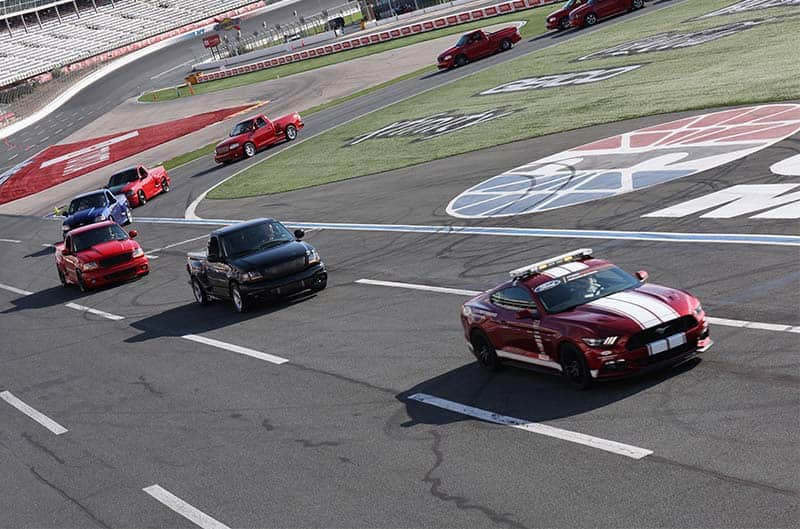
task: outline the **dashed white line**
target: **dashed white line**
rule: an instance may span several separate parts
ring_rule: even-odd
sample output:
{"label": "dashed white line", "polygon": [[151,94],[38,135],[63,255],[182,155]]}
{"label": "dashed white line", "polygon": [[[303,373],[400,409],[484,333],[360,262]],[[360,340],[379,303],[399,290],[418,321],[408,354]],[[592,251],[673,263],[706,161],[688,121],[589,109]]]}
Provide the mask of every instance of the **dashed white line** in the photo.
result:
{"label": "dashed white line", "polygon": [[152,254],[181,245],[196,241],[201,239],[208,238],[208,234],[204,234],[204,235],[192,238],[178,242],[159,248],[154,249],[148,251],[148,254]]}
{"label": "dashed white line", "polygon": [[196,525],[204,529],[230,529],[229,527],[194,507],[156,484],[144,488],[143,491],[150,495],[157,500],[175,512],[189,520]]}
{"label": "dashed white line", "polygon": [[14,293],[26,296],[33,294],[33,292],[28,291],[7,285],[3,284],[0,284],[0,289],[6,290]]}
{"label": "dashed white line", "polygon": [[17,243],[21,243],[21,240],[11,239],[0,238],[0,242]]}
{"label": "dashed white line", "polygon": [[93,314],[112,320],[120,320],[124,319],[124,316],[121,316],[102,311],[96,309],[74,303],[70,302],[65,304],[66,307],[83,312],[87,312]]}
{"label": "dashed white line", "polygon": [[642,448],[563,429],[553,427],[539,423],[531,422],[516,418],[502,415],[475,407],[465,405],[423,393],[418,393],[409,397],[409,399],[486,421],[506,426],[591,447],[635,459],[641,459],[654,453],[652,450]]}
{"label": "dashed white line", "polygon": [[262,360],[276,364],[282,364],[288,362],[287,359],[240,346],[197,335],[189,334],[181,337],[183,338],[192,341],[223,349]]}
{"label": "dashed white line", "polygon": [[356,283],[369,285],[419,290],[467,296],[473,296],[478,294],[481,292],[476,291],[443,287],[439,287],[426,285],[376,280],[364,279],[358,279]]}
{"label": "dashed white line", "polygon": [[25,403],[8,391],[0,392],[0,398],[15,408],[49,430],[54,434],[59,435],[67,432],[68,430],[53,420]]}
{"label": "dashed white line", "polygon": [[[480,294],[480,291],[466,290],[409,283],[394,282],[365,279],[360,279],[355,282],[361,284],[427,291],[465,296],[474,296]],[[708,322],[715,325],[733,327],[781,332],[800,333],[800,326],[795,326],[784,324],[765,323],[712,317],[706,317]]]}

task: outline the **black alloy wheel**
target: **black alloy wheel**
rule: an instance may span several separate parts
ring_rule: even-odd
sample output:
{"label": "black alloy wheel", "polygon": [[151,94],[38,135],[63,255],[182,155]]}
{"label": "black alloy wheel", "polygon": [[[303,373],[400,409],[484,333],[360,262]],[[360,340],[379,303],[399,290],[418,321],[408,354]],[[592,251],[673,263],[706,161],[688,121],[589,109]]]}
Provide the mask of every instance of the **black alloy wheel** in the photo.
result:
{"label": "black alloy wheel", "polygon": [[209,304],[210,300],[205,290],[200,283],[198,279],[193,277],[191,283],[193,294],[196,302],[202,306],[206,306]]}
{"label": "black alloy wheel", "polygon": [[166,178],[162,178],[161,183],[162,191],[167,194],[170,190],[170,185],[167,179]]}
{"label": "black alloy wheel", "polygon": [[564,17],[560,20],[559,25],[559,29],[564,30],[569,29],[571,25],[568,17]]}
{"label": "black alloy wheel", "polygon": [[512,47],[512,43],[510,39],[503,39],[500,44],[500,50],[503,51],[507,51],[511,49]]}
{"label": "black alloy wheel", "polygon": [[592,381],[590,372],[583,353],[578,349],[571,345],[562,346],[560,358],[563,374],[567,380],[574,388],[583,390],[589,387]]}
{"label": "black alloy wheel", "polygon": [[245,158],[250,158],[256,154],[256,149],[255,145],[251,142],[247,142],[244,146],[243,150]]}
{"label": "black alloy wheel", "polygon": [[481,333],[474,333],[471,340],[474,354],[479,364],[485,369],[489,371],[497,371],[501,366],[501,362],[496,353],[496,351],[487,337]]}
{"label": "black alloy wheel", "polygon": [[460,67],[465,65],[469,62],[468,58],[464,55],[457,55],[455,59],[455,63],[456,67]]}
{"label": "black alloy wheel", "polygon": [[297,138],[297,128],[292,124],[291,124],[287,126],[285,130],[285,134],[287,141],[291,141]]}
{"label": "black alloy wheel", "polygon": [[240,313],[243,313],[247,311],[249,307],[249,302],[246,296],[242,293],[238,284],[233,282],[230,287],[230,292],[232,301],[233,301],[235,310]]}
{"label": "black alloy wheel", "polygon": [[143,190],[139,190],[138,192],[138,196],[139,206],[142,206],[146,204],[147,200],[146,196]]}

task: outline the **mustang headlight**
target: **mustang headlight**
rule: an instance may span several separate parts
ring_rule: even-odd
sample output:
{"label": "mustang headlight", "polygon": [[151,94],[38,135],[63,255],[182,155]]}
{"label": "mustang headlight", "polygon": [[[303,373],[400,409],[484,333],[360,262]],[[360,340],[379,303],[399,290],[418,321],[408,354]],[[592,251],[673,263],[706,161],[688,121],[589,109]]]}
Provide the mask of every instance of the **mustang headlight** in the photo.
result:
{"label": "mustang headlight", "polygon": [[94,270],[98,268],[98,263],[93,261],[91,262],[83,263],[81,267],[83,271],[87,271]]}
{"label": "mustang headlight", "polygon": [[592,347],[597,347],[610,346],[615,344],[619,336],[609,336],[611,337],[599,338],[582,338],[583,342]]}
{"label": "mustang headlight", "polygon": [[136,258],[146,255],[141,247],[139,247],[132,252],[132,258]]}
{"label": "mustang headlight", "polygon": [[315,249],[308,249],[306,252],[306,257],[307,265],[311,265],[319,263],[321,259],[319,255]]}
{"label": "mustang headlight", "polygon": [[108,218],[104,215],[100,215],[94,218],[94,222],[99,222],[104,221]]}
{"label": "mustang headlight", "polygon": [[242,277],[244,281],[257,281],[263,278],[262,274],[260,272],[256,271],[252,271],[250,272],[244,273]]}

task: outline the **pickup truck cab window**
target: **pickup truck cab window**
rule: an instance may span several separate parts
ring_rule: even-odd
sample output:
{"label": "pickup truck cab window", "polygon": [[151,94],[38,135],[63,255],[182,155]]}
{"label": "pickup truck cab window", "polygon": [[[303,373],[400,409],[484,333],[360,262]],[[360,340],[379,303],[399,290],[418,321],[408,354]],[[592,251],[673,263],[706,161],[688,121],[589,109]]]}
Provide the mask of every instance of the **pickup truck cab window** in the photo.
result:
{"label": "pickup truck cab window", "polygon": [[255,120],[256,129],[257,128],[262,128],[266,126],[267,124],[265,120],[262,118],[260,117]]}
{"label": "pickup truck cab window", "polygon": [[221,256],[220,248],[218,240],[216,237],[210,237],[208,244],[208,254],[209,256],[213,255],[219,257]]}
{"label": "pickup truck cab window", "polygon": [[272,221],[251,225],[222,236],[222,244],[227,255],[232,258],[261,250],[284,243],[293,241],[294,237],[282,224]]}
{"label": "pickup truck cab window", "polygon": [[239,123],[235,126],[229,135],[231,137],[233,137],[249,132],[253,129],[253,120],[248,120]]}

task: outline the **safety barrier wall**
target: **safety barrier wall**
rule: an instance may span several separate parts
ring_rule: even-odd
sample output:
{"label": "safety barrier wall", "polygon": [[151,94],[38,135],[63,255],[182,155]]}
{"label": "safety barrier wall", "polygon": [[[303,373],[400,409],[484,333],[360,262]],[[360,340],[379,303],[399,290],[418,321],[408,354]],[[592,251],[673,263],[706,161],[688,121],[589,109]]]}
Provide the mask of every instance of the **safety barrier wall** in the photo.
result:
{"label": "safety barrier wall", "polygon": [[534,8],[562,1],[563,0],[515,0],[507,2],[444,16],[435,19],[414,23],[394,29],[389,29],[339,42],[317,47],[312,49],[215,72],[195,74],[196,83],[200,83],[227,78],[313,58],[332,54],[408,36],[466,23]]}

